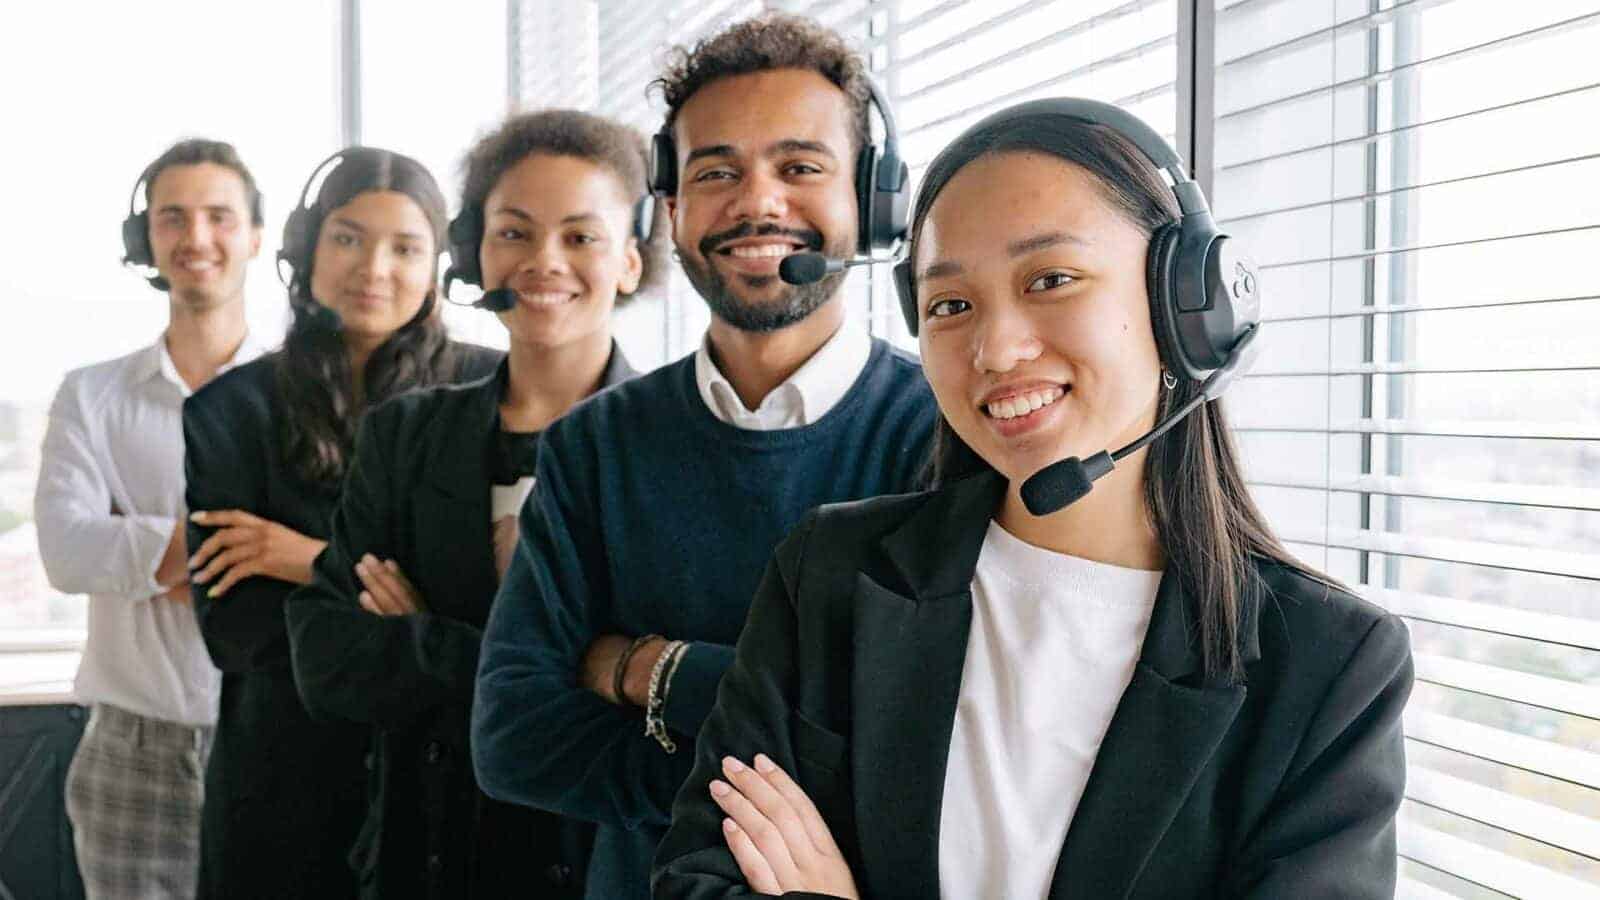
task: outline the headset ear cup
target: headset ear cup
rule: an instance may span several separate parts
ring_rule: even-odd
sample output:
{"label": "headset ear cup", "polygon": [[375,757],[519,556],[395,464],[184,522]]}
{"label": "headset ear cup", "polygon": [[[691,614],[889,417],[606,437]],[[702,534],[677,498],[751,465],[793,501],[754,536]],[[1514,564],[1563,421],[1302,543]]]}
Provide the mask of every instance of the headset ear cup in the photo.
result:
{"label": "headset ear cup", "polygon": [[857,157],[855,173],[855,187],[858,212],[858,230],[857,253],[868,256],[875,242],[875,184],[877,164],[877,147],[869,143],[863,146]]}
{"label": "headset ear cup", "polygon": [[122,233],[125,255],[123,259],[124,264],[154,267],[153,249],[149,240],[147,212],[142,211],[137,213],[130,213],[122,223]]}
{"label": "headset ear cup", "polygon": [[464,207],[448,225],[447,232],[451,262],[447,272],[447,278],[453,277],[469,284],[482,286],[482,276],[479,261],[480,246],[483,234],[483,217],[480,209],[475,206]]}
{"label": "headset ear cup", "polygon": [[1147,255],[1147,289],[1149,300],[1151,322],[1162,361],[1170,371],[1188,373],[1193,368],[1183,347],[1178,326],[1173,268],[1181,229],[1179,222],[1165,224],[1152,235]]}
{"label": "headset ear cup", "polygon": [[909,257],[895,263],[892,268],[893,282],[909,334],[914,337],[919,334],[919,313],[913,280],[912,262]]}
{"label": "headset ear cup", "polygon": [[652,193],[662,196],[676,195],[677,189],[676,154],[675,144],[668,128],[664,128],[652,136],[650,154],[649,188]]}

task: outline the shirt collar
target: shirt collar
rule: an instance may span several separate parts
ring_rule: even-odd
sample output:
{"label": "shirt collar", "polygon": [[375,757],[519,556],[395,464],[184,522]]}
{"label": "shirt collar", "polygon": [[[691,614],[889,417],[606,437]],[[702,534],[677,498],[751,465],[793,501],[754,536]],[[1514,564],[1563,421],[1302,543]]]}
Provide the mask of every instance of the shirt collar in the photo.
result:
{"label": "shirt collar", "polygon": [[794,427],[810,424],[818,420],[842,400],[865,367],[871,353],[871,337],[857,322],[847,317],[838,330],[797,370],[763,399],[756,410],[746,409],[731,384],[712,359],[708,334],[702,341],[695,355],[696,382],[702,399],[715,416],[725,422],[743,426],[743,419],[787,407]]}
{"label": "shirt collar", "polygon": [[[176,387],[186,397],[192,393],[178,372],[165,344],[165,331],[140,356],[138,374],[140,378],[147,379],[159,376]],[[237,366],[251,361],[260,356],[266,349],[251,331],[247,330],[240,344],[233,355],[220,366],[216,374],[220,375]]]}

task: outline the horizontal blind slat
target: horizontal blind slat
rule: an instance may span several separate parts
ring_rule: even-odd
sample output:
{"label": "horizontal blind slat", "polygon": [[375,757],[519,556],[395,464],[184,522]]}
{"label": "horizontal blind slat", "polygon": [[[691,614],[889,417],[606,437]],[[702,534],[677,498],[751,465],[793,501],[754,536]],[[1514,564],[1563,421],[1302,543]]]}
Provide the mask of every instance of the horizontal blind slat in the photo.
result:
{"label": "horizontal blind slat", "polygon": [[1397,834],[1400,856],[1487,888],[1521,898],[1562,898],[1566,900],[1600,900],[1600,888],[1525,861],[1506,853],[1430,828],[1403,820]]}
{"label": "horizontal blind slat", "polygon": [[1563,745],[1443,715],[1410,709],[1406,712],[1405,731],[1407,739],[1592,789],[1600,789],[1600,755],[1570,748]]}
{"label": "horizontal blind slat", "polygon": [[1600,721],[1600,689],[1575,683],[1422,652],[1413,653],[1417,681]]}
{"label": "horizontal blind slat", "polygon": [[1558,808],[1424,767],[1408,766],[1406,797],[1413,801],[1592,860],[1600,861],[1600,823]]}

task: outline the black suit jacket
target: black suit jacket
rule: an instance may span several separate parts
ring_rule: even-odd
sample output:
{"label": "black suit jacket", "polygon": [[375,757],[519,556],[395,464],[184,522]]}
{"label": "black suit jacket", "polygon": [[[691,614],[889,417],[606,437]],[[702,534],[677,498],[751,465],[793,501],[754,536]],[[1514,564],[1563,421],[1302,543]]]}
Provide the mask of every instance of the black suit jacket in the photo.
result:
{"label": "black suit jacket", "polygon": [[[1244,684],[1207,681],[1193,640],[1192,605],[1170,573],[1163,579],[1136,671],[1115,712],[1059,855],[1050,898],[1391,898],[1396,882],[1394,819],[1405,783],[1401,713],[1413,679],[1407,631],[1398,618],[1283,567],[1262,561],[1243,611]],[[939,819],[945,770],[972,613],[970,586],[986,529],[1006,484],[990,473],[936,491],[821,508],[777,550],[696,750],[696,768],[676,800],[673,825],[656,857],[655,897],[682,900],[740,895],[748,891],[719,830],[722,816],[707,792],[722,757],[767,753],[798,780],[829,823],[865,899],[938,897]]]}
{"label": "black suit jacket", "polygon": [[[528,895],[542,897],[579,896],[592,827],[566,822],[552,814],[490,800],[477,788],[468,751],[468,726],[482,633],[499,581],[492,555],[490,466],[507,369],[503,362],[493,375],[470,384],[420,391],[391,400],[365,416],[327,549],[316,560],[313,582],[292,593],[285,604],[294,674],[304,704],[314,717],[376,726],[377,752],[366,825],[352,855],[365,897],[460,900]],[[395,561],[417,589],[427,609],[413,616],[381,617],[361,609],[354,565],[365,553]],[[635,374],[615,345],[602,384],[609,387]]]}
{"label": "black suit jacket", "polygon": [[[192,594],[199,627],[214,663],[224,671],[217,732],[206,775],[206,801],[202,810],[200,897],[237,897],[350,898],[356,887],[346,857],[365,808],[365,759],[370,743],[369,728],[313,722],[302,707],[290,671],[283,602],[295,585],[267,577],[250,577],[214,601],[204,595],[210,585],[195,584]],[[273,380],[279,354],[273,353],[221,375],[185,401],[183,418],[186,444],[186,508],[193,510],[242,509],[319,540],[328,538],[339,485],[311,484],[300,479],[280,453],[278,423],[285,414]],[[455,344],[454,381],[484,377],[497,364],[501,354],[468,344]],[[214,529],[188,525],[188,546],[196,550]]]}

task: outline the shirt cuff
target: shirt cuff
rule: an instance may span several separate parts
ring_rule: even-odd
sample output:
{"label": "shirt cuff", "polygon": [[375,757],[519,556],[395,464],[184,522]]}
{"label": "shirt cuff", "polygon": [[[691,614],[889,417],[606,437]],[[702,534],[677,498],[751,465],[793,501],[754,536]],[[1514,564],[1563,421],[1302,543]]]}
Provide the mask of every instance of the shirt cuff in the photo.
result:
{"label": "shirt cuff", "polygon": [[688,737],[695,737],[714,705],[721,678],[734,662],[735,652],[734,647],[702,642],[691,642],[684,652],[672,677],[668,694],[662,713],[664,721],[671,730]]}
{"label": "shirt cuff", "polygon": [[133,558],[147,561],[142,570],[145,583],[139,588],[138,593],[142,599],[148,599],[163,593],[168,590],[157,582],[156,573],[159,568],[172,532],[179,522],[178,518],[150,515],[139,515],[127,517],[136,527],[128,531]]}

